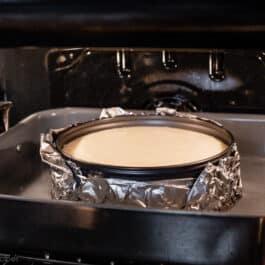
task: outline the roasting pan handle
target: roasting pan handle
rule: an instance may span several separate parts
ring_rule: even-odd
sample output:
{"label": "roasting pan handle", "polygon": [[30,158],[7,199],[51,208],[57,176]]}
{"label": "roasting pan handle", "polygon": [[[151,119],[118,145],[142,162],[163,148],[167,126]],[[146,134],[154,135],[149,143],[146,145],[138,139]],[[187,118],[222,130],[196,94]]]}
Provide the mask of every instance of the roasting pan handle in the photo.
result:
{"label": "roasting pan handle", "polygon": [[1,134],[7,131],[9,127],[9,113],[10,109],[12,106],[13,105],[12,102],[8,101],[0,101],[0,134]]}

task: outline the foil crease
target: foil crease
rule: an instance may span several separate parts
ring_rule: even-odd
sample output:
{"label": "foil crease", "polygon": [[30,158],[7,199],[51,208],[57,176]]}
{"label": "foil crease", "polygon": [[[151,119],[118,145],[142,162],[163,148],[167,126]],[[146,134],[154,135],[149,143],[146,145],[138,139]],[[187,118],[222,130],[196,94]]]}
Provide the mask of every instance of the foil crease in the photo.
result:
{"label": "foil crease", "polygon": [[[40,154],[43,162],[49,165],[51,172],[52,185],[51,194],[52,198],[59,200],[78,200],[85,201],[92,204],[123,204],[145,208],[174,209],[181,209],[197,211],[211,210],[220,211],[231,208],[242,195],[242,183],[240,173],[240,158],[236,144],[233,145],[229,154],[219,160],[216,164],[208,163],[207,165],[197,178],[184,178],[168,179],[156,181],[134,181],[126,179],[110,178],[103,176],[101,172],[90,172],[86,176],[82,171],[74,162],[63,158],[57,150],[54,142],[56,135],[60,130],[51,130],[49,133],[41,135],[41,139]],[[155,111],[157,115],[174,115],[180,117],[185,117],[191,119],[198,119],[210,121],[222,127],[219,123],[187,113],[180,113],[173,109],[165,108],[159,108]],[[102,119],[126,115],[137,115],[131,112],[128,112],[120,108],[111,108],[102,110],[100,117]]]}
{"label": "foil crease", "polygon": [[208,164],[196,180],[188,195],[186,206],[185,208],[188,210],[223,210],[231,208],[235,203],[242,195],[242,184],[240,170],[240,159],[236,144],[234,144],[230,154],[224,158],[219,159],[217,166],[209,162]]}
{"label": "foil crease", "polygon": [[51,192],[52,198],[59,200],[61,199],[68,200],[76,200],[76,194],[74,191],[76,186],[76,182],[72,171],[58,151],[53,143],[53,130],[49,133],[41,135],[41,141],[40,152],[42,161],[48,164],[50,168],[52,184]]}
{"label": "foil crease", "polygon": [[170,209],[168,208],[180,209],[185,207],[187,195],[195,179],[180,179],[156,182],[156,181],[141,182],[139,181],[133,181],[121,179],[105,178],[97,174],[92,174],[87,177],[81,177],[81,184],[77,191],[79,199],[90,203],[105,204],[124,204],[147,208],[161,208]]}
{"label": "foil crease", "polygon": [[100,115],[99,119],[110,118],[119,116],[123,116],[134,115],[134,113],[132,112],[125,111],[125,110],[119,107],[114,107],[110,108],[107,108],[102,110]]}

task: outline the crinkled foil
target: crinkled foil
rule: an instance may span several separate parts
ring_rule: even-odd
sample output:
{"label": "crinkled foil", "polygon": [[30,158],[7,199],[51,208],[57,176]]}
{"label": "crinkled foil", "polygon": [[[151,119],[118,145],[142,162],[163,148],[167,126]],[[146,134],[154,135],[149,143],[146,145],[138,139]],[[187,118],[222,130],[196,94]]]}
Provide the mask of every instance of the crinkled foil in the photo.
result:
{"label": "crinkled foil", "polygon": [[[41,141],[40,154],[43,161],[49,165],[51,169],[52,187],[51,194],[53,199],[74,200],[80,200],[98,204],[123,204],[147,208],[173,209],[200,210],[225,210],[231,208],[242,195],[242,185],[240,173],[240,159],[236,144],[231,148],[230,154],[220,159],[217,164],[208,163],[207,165],[197,178],[185,178],[167,179],[156,181],[132,181],[127,179],[109,178],[101,173],[91,171],[88,175],[84,175],[81,169],[73,162],[63,158],[57,150],[54,141],[54,137],[59,130],[51,130],[49,133],[41,135]],[[173,109],[165,108],[159,108],[155,111],[157,115],[174,115],[180,117],[185,117],[191,119],[209,120],[190,114],[180,113]],[[101,119],[125,115],[137,115],[119,108],[110,108],[108,109],[103,109],[100,116]],[[222,126],[221,124],[211,120],[215,125]]]}
{"label": "crinkled foil", "polygon": [[53,143],[53,133],[46,134],[41,134],[41,142],[40,151],[42,160],[50,166],[51,177],[52,181],[52,186],[51,193],[52,197],[58,200],[61,199],[68,200],[66,199],[72,200],[76,200],[76,191],[75,193],[76,186],[76,182],[72,171],[64,159],[56,149]]}
{"label": "crinkled foil", "polygon": [[189,193],[187,198],[186,209],[193,210],[223,210],[231,208],[235,203],[242,195],[242,184],[240,172],[240,159],[236,144],[234,144],[231,151],[230,155],[227,156],[219,160],[217,166],[209,162],[196,180]]}

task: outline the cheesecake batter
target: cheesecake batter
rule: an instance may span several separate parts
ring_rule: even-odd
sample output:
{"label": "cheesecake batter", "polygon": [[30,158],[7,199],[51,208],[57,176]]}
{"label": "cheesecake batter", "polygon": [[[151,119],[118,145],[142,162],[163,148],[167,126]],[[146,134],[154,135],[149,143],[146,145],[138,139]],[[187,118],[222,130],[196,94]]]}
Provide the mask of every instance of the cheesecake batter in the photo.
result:
{"label": "cheesecake batter", "polygon": [[159,126],[131,126],[104,130],[82,136],[71,141],[63,147],[63,152],[74,159],[94,163],[118,166],[135,167],[154,167],[178,165],[186,163],[190,163],[205,159],[218,154],[226,149],[227,145],[213,136],[189,130],[171,127]]}

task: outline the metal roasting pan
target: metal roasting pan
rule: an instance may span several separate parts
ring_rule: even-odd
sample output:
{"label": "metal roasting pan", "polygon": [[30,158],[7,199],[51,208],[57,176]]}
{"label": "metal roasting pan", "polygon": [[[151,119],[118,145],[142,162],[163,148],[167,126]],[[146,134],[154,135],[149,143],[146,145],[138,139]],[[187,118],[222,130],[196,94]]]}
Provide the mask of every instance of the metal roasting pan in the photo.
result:
{"label": "metal roasting pan", "polygon": [[99,117],[100,109],[76,108],[61,109],[44,111],[32,115],[22,121],[0,137],[0,248],[2,253],[11,253],[22,256],[28,256],[43,259],[67,261],[89,263],[106,262],[127,263],[144,262],[188,264],[214,264],[249,265],[263,264],[264,248],[265,184],[265,115],[229,114],[209,114],[203,113],[203,116],[216,120],[224,124],[226,128],[232,132],[241,152],[242,176],[244,188],[243,197],[234,208],[226,212],[197,212],[175,211],[130,208],[122,207],[102,207],[81,202],[75,202],[55,201],[50,199],[50,182],[48,168],[40,161],[39,152],[39,145],[40,133],[45,132],[50,128],[57,128],[64,127],[73,123],[85,121]]}

